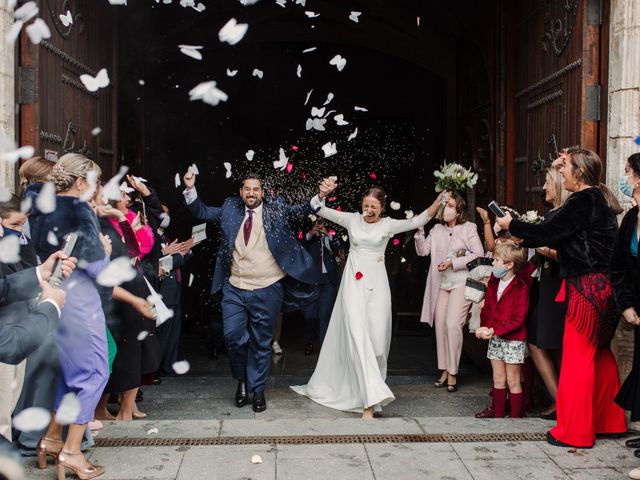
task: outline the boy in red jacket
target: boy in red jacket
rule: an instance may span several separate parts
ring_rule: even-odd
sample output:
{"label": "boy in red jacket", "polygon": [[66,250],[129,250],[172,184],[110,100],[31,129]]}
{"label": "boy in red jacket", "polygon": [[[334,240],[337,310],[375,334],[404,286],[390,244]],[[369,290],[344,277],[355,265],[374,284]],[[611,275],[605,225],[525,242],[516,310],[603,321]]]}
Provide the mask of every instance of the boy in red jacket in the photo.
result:
{"label": "boy in red jacket", "polygon": [[522,417],[523,397],[521,383],[521,370],[525,359],[526,341],[526,328],[525,324],[528,307],[529,291],[527,284],[516,273],[527,262],[527,250],[511,242],[505,242],[495,246],[493,261],[493,270],[486,289],[485,302],[481,312],[481,327],[476,330],[476,336],[481,339],[489,340],[487,357],[491,360],[494,387],[492,391],[494,418],[504,418],[508,385],[512,419]]}

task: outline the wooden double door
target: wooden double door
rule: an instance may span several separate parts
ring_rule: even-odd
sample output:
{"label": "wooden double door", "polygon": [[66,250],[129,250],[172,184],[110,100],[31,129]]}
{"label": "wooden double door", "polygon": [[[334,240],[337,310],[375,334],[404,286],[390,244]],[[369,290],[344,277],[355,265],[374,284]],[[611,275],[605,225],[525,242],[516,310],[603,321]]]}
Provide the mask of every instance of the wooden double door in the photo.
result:
{"label": "wooden double door", "polygon": [[[54,160],[69,152],[83,153],[99,163],[106,177],[112,173],[116,165],[117,125],[117,54],[115,10],[106,2],[91,0],[38,0],[39,15],[47,24],[51,32],[51,38],[43,40],[39,45],[33,45],[23,30],[17,49],[17,79],[16,92],[18,108],[18,140],[21,144],[34,146],[37,154]],[[80,74],[95,76],[101,68],[106,68],[110,78],[110,85],[95,92],[88,91],[80,80]],[[70,11],[74,22],[65,27],[59,16]]]}

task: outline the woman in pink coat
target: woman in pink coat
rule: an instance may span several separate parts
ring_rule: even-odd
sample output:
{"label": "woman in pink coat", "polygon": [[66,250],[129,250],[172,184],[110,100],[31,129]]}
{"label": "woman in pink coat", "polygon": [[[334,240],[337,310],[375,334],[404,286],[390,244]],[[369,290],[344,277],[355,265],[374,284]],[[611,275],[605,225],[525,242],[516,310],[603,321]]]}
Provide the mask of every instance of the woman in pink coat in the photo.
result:
{"label": "woman in pink coat", "polygon": [[476,258],[484,255],[482,244],[475,223],[467,221],[466,203],[461,195],[454,193],[448,195],[441,222],[433,227],[425,239],[424,229],[419,229],[415,236],[416,251],[419,256],[431,256],[431,261],[422,308],[421,321],[435,327],[437,346],[438,368],[443,373],[434,386],[439,387],[446,385],[449,392],[456,392],[457,376],[463,341],[463,327],[466,322],[470,304],[464,297],[465,284],[468,274],[466,264]]}

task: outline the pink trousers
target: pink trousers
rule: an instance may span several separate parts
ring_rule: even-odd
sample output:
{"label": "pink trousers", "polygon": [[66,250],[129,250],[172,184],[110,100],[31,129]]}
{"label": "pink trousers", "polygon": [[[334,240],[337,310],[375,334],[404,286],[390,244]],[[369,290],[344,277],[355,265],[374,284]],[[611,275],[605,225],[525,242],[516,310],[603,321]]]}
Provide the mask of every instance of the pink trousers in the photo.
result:
{"label": "pink trousers", "polygon": [[440,290],[437,298],[434,319],[437,347],[438,369],[447,371],[453,375],[457,375],[463,344],[463,328],[467,320],[467,317],[471,302],[464,298],[465,285],[463,285],[452,290]]}

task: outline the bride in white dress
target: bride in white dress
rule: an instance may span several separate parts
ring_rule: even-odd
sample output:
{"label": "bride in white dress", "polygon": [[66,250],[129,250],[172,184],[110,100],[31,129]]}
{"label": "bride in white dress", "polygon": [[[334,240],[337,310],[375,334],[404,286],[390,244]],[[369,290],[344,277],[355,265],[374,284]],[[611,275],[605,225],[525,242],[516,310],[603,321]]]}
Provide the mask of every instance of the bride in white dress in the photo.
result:
{"label": "bride in white dress", "polygon": [[[325,207],[317,195],[311,202],[313,207],[321,206],[318,215],[345,228],[349,233],[350,248],[337,297],[315,371],[307,385],[291,387],[295,392],[308,397],[321,405],[344,411],[362,413],[364,418],[372,418],[374,409],[379,409],[396,398],[386,384],[387,360],[390,346],[392,318],[391,296],[385,264],[385,250],[388,242],[393,235],[412,230],[425,225],[436,213],[441,201],[442,193],[430,207],[418,215],[406,220],[397,220],[382,216],[386,201],[384,191],[379,188],[370,188],[362,199],[362,214],[341,212]],[[329,180],[325,180],[321,186],[321,196],[325,197],[336,186]]]}

